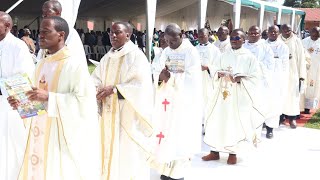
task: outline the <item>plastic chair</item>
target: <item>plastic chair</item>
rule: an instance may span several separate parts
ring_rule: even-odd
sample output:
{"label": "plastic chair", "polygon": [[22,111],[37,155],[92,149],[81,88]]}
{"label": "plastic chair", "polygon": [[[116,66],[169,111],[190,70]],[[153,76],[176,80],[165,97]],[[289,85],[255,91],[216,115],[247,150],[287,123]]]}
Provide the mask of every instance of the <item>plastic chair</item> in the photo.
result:
{"label": "plastic chair", "polygon": [[93,54],[89,45],[84,45],[84,49],[85,53],[87,59],[90,59]]}
{"label": "plastic chair", "polygon": [[98,46],[97,48],[98,52],[98,56],[99,54],[98,58],[100,59],[107,53],[105,47],[103,46]]}
{"label": "plastic chair", "polygon": [[113,47],[109,46],[106,46],[106,52],[110,52],[108,51]]}

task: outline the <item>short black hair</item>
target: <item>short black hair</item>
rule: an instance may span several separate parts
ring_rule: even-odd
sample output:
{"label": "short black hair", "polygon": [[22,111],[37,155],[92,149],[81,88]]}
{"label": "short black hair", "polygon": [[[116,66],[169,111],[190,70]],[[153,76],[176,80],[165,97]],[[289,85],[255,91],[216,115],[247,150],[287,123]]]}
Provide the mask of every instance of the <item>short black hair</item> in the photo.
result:
{"label": "short black hair", "polygon": [[46,19],[51,20],[55,21],[54,22],[54,29],[59,32],[63,31],[64,33],[65,31],[65,35],[64,40],[66,41],[67,38],[69,34],[69,28],[68,24],[66,20],[58,16],[52,16],[50,17],[45,17],[44,20]]}

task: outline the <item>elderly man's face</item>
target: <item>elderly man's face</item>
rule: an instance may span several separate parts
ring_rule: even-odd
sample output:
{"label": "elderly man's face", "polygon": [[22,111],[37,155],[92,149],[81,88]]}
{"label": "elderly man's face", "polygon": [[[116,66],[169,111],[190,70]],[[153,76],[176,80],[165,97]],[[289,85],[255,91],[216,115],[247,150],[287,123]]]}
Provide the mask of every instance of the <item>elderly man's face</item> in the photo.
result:
{"label": "elderly man's face", "polygon": [[277,40],[277,39],[279,35],[279,30],[275,28],[270,28],[268,31],[268,37],[270,41],[274,41]]}
{"label": "elderly man's face", "polygon": [[208,42],[209,38],[207,34],[203,32],[199,32],[198,36],[198,40],[200,44],[206,44]]}
{"label": "elderly man's face", "polygon": [[228,35],[227,31],[225,30],[221,27],[220,27],[217,32],[218,39],[221,41],[223,41],[227,39]]}
{"label": "elderly man's face", "polygon": [[259,41],[260,37],[261,37],[260,30],[257,28],[250,28],[248,34],[248,39],[250,43],[254,43],[258,41]]}
{"label": "elderly man's face", "polygon": [[48,3],[47,3],[43,5],[42,10],[42,15],[43,19],[44,17],[59,16],[59,15],[58,13],[54,11],[53,6],[52,4]]}
{"label": "elderly man's face", "polygon": [[6,35],[9,28],[8,22],[7,24],[4,20],[3,21],[0,17],[0,40],[4,39]]}
{"label": "elderly man's face", "polygon": [[181,34],[176,34],[168,35],[170,34],[165,34],[165,36],[164,37],[168,45],[171,49],[176,49],[181,45],[182,41],[182,39]]}
{"label": "elderly man's face", "polygon": [[59,43],[60,41],[64,40],[64,37],[62,33],[55,30],[54,25],[54,21],[50,19],[44,19],[41,23],[40,27],[39,36],[39,44],[41,49],[48,49],[49,51],[58,49]]}
{"label": "elderly man's face", "polygon": [[281,28],[281,33],[284,38],[289,38],[292,32],[292,29],[288,27],[285,27]]}
{"label": "elderly man's face", "polygon": [[124,25],[120,24],[113,24],[109,36],[110,36],[111,44],[114,49],[117,49],[123,46],[129,39],[129,33],[126,32],[126,27]]}

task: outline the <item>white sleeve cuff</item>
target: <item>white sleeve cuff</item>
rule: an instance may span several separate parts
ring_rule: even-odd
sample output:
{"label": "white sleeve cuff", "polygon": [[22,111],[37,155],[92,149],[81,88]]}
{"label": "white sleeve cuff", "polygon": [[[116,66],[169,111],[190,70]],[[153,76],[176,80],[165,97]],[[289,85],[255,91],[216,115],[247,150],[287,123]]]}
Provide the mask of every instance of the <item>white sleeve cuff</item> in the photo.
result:
{"label": "white sleeve cuff", "polygon": [[48,117],[52,117],[53,118],[58,117],[57,114],[58,114],[57,111],[57,98],[56,93],[50,92],[49,91],[48,105],[47,114],[48,112]]}

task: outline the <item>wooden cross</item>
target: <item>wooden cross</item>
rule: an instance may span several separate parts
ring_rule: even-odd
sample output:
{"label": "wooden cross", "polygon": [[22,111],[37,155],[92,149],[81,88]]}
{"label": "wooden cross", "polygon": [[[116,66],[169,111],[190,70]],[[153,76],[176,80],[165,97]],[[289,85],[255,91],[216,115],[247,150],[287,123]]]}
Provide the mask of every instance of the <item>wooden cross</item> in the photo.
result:
{"label": "wooden cross", "polygon": [[168,106],[170,104],[169,100],[168,102],[166,98],[162,103],[164,106],[164,111],[166,111],[167,104]]}
{"label": "wooden cross", "polygon": [[157,138],[159,138],[159,145],[161,143],[161,139],[165,137],[162,133],[161,131],[160,134],[156,135]]}

